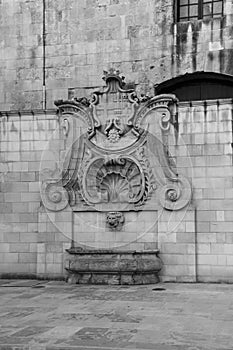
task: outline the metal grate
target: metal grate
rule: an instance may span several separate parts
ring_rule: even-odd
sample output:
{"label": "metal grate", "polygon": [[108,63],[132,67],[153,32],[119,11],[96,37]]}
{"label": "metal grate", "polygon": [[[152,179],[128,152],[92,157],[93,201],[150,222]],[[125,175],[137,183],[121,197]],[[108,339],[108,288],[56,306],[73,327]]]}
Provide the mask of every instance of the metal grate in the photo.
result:
{"label": "metal grate", "polygon": [[223,16],[223,0],[178,0],[177,13],[177,20],[180,22],[194,20],[210,18],[214,18]]}

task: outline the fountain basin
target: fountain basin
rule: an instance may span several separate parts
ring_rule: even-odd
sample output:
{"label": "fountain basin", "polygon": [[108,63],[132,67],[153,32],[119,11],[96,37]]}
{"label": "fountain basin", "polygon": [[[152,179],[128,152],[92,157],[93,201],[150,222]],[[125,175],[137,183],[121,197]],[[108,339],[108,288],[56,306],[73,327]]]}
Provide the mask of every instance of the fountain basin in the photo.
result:
{"label": "fountain basin", "polygon": [[77,284],[111,284],[118,285],[125,284],[129,285],[148,284],[159,283],[159,271],[161,270],[162,264],[161,260],[158,255],[160,250],[145,250],[141,251],[129,250],[86,250],[78,248],[71,248],[67,250],[67,257],[65,263],[65,268],[68,274],[67,279],[68,283]]}

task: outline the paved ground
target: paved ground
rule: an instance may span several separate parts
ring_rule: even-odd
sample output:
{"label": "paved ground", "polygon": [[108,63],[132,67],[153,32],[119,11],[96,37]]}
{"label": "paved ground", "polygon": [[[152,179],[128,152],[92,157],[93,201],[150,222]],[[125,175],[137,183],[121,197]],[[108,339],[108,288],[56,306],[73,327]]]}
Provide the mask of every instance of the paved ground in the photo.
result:
{"label": "paved ground", "polygon": [[[0,280],[0,349],[11,350],[25,350],[29,349],[38,350],[69,350],[73,349],[82,350],[109,350],[132,349],[143,350],[149,349],[156,350],[214,350],[233,349],[233,285],[197,284],[170,284],[129,287],[115,286],[68,285],[63,282],[53,282],[25,280],[18,281]],[[153,290],[162,287],[167,290]]]}

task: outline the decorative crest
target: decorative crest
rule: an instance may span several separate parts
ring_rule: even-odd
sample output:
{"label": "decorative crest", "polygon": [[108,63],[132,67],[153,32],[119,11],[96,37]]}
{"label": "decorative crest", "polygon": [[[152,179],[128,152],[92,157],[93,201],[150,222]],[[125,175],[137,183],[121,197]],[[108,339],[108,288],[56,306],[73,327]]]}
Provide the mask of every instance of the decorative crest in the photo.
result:
{"label": "decorative crest", "polygon": [[105,82],[108,88],[109,88],[109,92],[115,92],[119,90],[119,89],[123,89],[125,85],[126,85],[124,81],[125,77],[122,75],[120,75],[120,71],[119,70],[115,70],[112,68],[108,71],[104,71],[103,74],[104,74],[102,78]]}
{"label": "decorative crest", "polygon": [[[112,70],[104,72],[105,87],[93,93],[89,100],[85,97],[64,101],[55,102],[59,109],[62,121],[61,126],[64,137],[70,147],[69,158],[66,162],[66,168],[62,174],[62,178],[58,183],[53,179],[47,180],[44,184],[43,190],[44,201],[50,210],[62,210],[68,203],[72,206],[86,205],[111,211],[115,216],[110,218],[115,222],[118,217],[123,203],[135,209],[145,204],[154,196],[163,207],[169,210],[179,210],[189,203],[191,196],[191,188],[188,180],[181,176],[178,176],[170,162],[168,138],[171,128],[177,126],[177,98],[173,95],[161,95],[153,97],[138,95],[133,86],[125,83],[125,78],[116,70]],[[73,144],[71,135],[75,135],[76,130],[80,130],[80,120],[87,125],[87,133],[81,136]]]}

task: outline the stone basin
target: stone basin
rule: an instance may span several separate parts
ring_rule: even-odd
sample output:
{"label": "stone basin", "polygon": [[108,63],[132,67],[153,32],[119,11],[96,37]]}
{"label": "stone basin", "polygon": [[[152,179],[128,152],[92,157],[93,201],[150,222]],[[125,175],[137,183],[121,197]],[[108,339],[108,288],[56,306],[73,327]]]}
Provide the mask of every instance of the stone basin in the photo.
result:
{"label": "stone basin", "polygon": [[151,284],[159,282],[159,272],[162,266],[162,262],[158,256],[160,250],[145,250],[141,251],[129,250],[85,250],[78,248],[71,248],[67,250],[67,255],[65,263],[65,268],[68,273],[67,279],[68,283],[77,284],[127,284],[131,285],[136,284]]}

